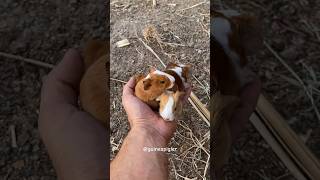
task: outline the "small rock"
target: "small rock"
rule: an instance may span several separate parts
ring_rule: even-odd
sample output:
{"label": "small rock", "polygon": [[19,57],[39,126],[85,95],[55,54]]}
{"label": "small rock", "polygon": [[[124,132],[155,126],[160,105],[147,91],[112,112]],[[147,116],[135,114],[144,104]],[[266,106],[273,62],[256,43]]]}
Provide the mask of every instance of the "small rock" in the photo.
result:
{"label": "small rock", "polygon": [[39,155],[37,154],[35,154],[30,157],[31,160],[36,160],[34,161],[39,160]]}
{"label": "small rock", "polygon": [[18,143],[17,141],[18,145],[24,145],[29,139],[29,134],[26,132],[21,133],[18,137]]}
{"label": "small rock", "polygon": [[17,169],[20,169],[24,167],[24,160],[19,160],[13,163],[13,167]]}
{"label": "small rock", "polygon": [[29,144],[25,144],[27,145],[23,146],[22,150],[25,152],[29,152],[31,148],[31,145]]}
{"label": "small rock", "polygon": [[275,38],[273,41],[272,45],[276,50],[281,51],[283,50],[285,46],[284,41],[280,38]]}
{"label": "small rock", "polygon": [[298,57],[299,53],[296,48],[292,46],[293,47],[290,47],[282,51],[280,54],[285,60],[294,60]]}
{"label": "small rock", "polygon": [[32,176],[31,175],[30,180],[38,180],[41,179],[37,176]]}
{"label": "small rock", "polygon": [[39,145],[35,144],[37,145],[34,145],[32,151],[35,152],[39,151],[40,148]]}
{"label": "small rock", "polygon": [[48,176],[43,176],[42,175],[41,180],[54,180],[55,178],[56,177]]}
{"label": "small rock", "polygon": [[5,159],[1,159],[0,162],[0,167],[3,167],[5,164]]}
{"label": "small rock", "polygon": [[70,0],[70,4],[74,4],[78,2],[78,0]]}
{"label": "small rock", "polygon": [[272,79],[272,75],[270,71],[266,70],[265,73],[265,77],[268,79]]}

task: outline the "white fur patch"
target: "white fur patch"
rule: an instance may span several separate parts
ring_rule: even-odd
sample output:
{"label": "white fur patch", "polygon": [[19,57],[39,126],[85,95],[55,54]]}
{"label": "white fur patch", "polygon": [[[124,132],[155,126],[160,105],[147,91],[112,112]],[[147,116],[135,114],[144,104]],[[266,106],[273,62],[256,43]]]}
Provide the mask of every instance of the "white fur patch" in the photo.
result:
{"label": "white fur patch", "polygon": [[218,42],[222,45],[224,49],[230,49],[229,46],[229,41],[228,37],[231,32],[231,25],[229,21],[227,19],[219,17],[217,17],[213,19],[212,27],[213,31],[213,35]]}
{"label": "white fur patch", "polygon": [[227,19],[219,17],[215,17],[213,21],[213,35],[223,48],[228,57],[230,58],[233,65],[237,74],[240,76],[241,76],[240,62],[240,58],[238,54],[230,48],[229,44],[229,40],[228,37],[230,33],[232,33],[231,25],[229,21]]}
{"label": "white fur patch", "polygon": [[[173,87],[175,82],[175,78],[169,74],[166,73],[158,70],[154,70],[156,71],[152,72],[152,74],[156,74],[161,75],[168,77],[168,78],[171,82],[170,88],[169,86],[168,89],[169,89]],[[149,73],[144,79],[148,79],[151,78]]]}
{"label": "white fur patch", "polygon": [[183,83],[187,82],[186,81],[184,77],[182,75],[182,71],[183,71],[182,67],[177,67],[179,66],[176,67],[169,70],[171,70],[177,73],[180,78],[182,79]]}
{"label": "white fur patch", "polygon": [[219,12],[226,16],[227,17],[241,16],[240,15],[240,13],[234,10],[220,10],[216,12]]}
{"label": "white fur patch", "polygon": [[167,76],[171,82],[175,82],[175,78],[169,74],[166,73],[158,70],[157,70],[153,72],[155,74]]}
{"label": "white fur patch", "polygon": [[169,121],[173,121],[174,119],[174,114],[173,110],[174,106],[173,108],[174,104],[174,99],[171,93],[169,96],[168,94],[168,100],[165,105],[163,110],[160,113],[161,117],[165,120]]}

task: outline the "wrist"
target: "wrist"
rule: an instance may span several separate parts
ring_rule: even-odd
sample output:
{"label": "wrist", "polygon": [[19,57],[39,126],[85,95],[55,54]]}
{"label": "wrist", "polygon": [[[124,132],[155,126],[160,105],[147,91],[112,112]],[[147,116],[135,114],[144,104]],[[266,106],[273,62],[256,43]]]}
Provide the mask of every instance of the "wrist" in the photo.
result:
{"label": "wrist", "polygon": [[111,179],[138,179],[145,180],[150,179],[163,180],[168,178],[168,155],[164,152],[147,152],[143,149],[146,147],[165,147],[166,145],[165,140],[159,136],[157,132],[151,129],[138,127],[134,126],[129,132],[123,143],[121,148],[117,155],[111,164],[111,169],[110,173]]}
{"label": "wrist", "polygon": [[131,136],[137,139],[138,138],[145,143],[145,146],[156,147],[164,147],[168,145],[169,140],[162,136],[158,131],[158,130],[152,127],[144,125],[134,125],[136,126],[132,126],[131,130],[129,132],[128,136]]}

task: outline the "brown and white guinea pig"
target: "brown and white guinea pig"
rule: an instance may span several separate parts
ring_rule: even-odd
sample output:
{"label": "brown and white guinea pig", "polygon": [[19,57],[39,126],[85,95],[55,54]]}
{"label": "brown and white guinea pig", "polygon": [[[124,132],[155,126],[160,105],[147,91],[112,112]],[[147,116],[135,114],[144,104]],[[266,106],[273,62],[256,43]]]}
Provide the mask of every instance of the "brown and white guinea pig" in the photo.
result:
{"label": "brown and white guinea pig", "polygon": [[233,95],[238,96],[241,88],[252,80],[252,75],[246,66],[247,64],[247,56],[257,52],[262,45],[262,40],[260,27],[257,19],[251,16],[241,15],[235,11],[231,10],[226,11],[215,11],[211,14],[213,19],[211,26],[212,38],[213,46],[211,46],[213,54],[213,68],[212,77],[215,81],[220,92],[225,95]]}
{"label": "brown and white guinea pig", "polygon": [[159,106],[159,102],[155,101],[164,91],[173,87],[175,83],[175,78],[171,75],[156,69],[153,66],[150,70],[150,73],[146,76],[140,75],[136,76],[136,83],[137,81],[135,88],[135,95],[140,99],[149,105],[152,109],[157,110],[158,110]]}
{"label": "brown and white guinea pig", "polygon": [[159,96],[156,100],[160,102],[160,104],[159,113],[162,118],[167,121],[172,121],[176,119],[180,115],[182,110],[182,106],[181,97],[185,96],[185,92],[180,91],[176,91],[176,92],[166,90],[166,91]]}
{"label": "brown and white guinea pig", "polygon": [[190,87],[189,79],[191,75],[191,65],[177,64],[173,63],[169,63],[166,68],[164,72],[169,74],[173,76],[175,79],[175,83],[173,87],[167,90],[162,94],[157,99],[160,103],[159,113],[163,119],[168,121],[172,121],[177,118],[180,114],[182,109],[182,105],[181,98],[185,95],[186,91],[186,89]]}
{"label": "brown and white guinea pig", "polygon": [[229,123],[235,111],[235,109],[240,103],[239,92],[248,83],[254,79],[247,67],[247,55],[250,55],[258,51],[262,44],[262,39],[258,20],[254,17],[242,15],[234,11],[214,11],[211,14],[212,18],[211,29],[211,43],[210,50],[213,54],[212,65],[211,79],[215,81],[217,87],[218,93],[215,94],[211,113],[212,113],[211,126],[214,138],[210,141],[211,147],[215,147],[213,151],[217,158],[214,157],[210,171],[213,173],[215,179],[219,180],[224,178],[221,170],[227,162],[230,154],[232,142],[231,132]]}
{"label": "brown and white guinea pig", "polygon": [[108,94],[108,89],[109,79],[107,71],[109,70],[109,55],[108,57],[109,49],[108,44],[102,41],[96,40],[89,40],[84,49],[84,60],[85,72],[81,80],[80,85],[80,91],[79,93],[80,103],[83,110],[89,113],[96,119],[100,121],[103,125],[107,126],[109,118],[108,115],[107,103],[109,100]]}

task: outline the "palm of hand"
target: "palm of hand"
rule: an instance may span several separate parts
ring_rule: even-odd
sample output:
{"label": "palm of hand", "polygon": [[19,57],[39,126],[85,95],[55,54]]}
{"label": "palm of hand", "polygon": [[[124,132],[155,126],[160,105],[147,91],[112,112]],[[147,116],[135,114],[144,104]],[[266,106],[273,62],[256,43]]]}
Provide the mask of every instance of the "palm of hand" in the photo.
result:
{"label": "palm of hand", "polygon": [[157,133],[161,136],[167,140],[171,138],[176,128],[176,122],[168,122],[162,119],[158,113],[153,111],[150,107],[135,96],[134,93],[133,88],[134,90],[135,83],[133,78],[131,78],[127,84],[124,87],[122,99],[122,102],[126,111],[127,112],[129,121],[131,128],[136,127],[143,128],[147,128],[152,130],[156,130]]}

